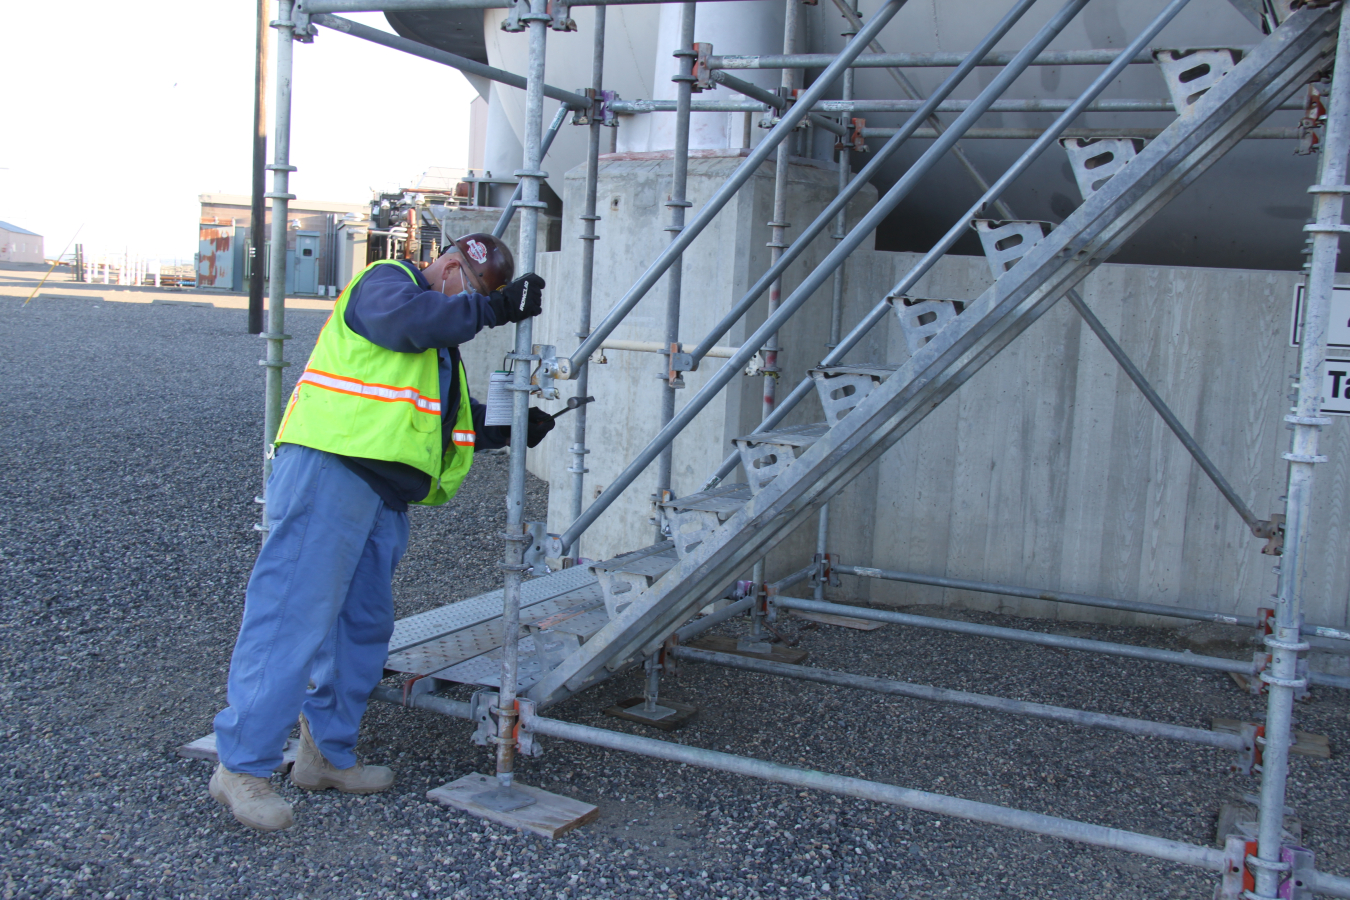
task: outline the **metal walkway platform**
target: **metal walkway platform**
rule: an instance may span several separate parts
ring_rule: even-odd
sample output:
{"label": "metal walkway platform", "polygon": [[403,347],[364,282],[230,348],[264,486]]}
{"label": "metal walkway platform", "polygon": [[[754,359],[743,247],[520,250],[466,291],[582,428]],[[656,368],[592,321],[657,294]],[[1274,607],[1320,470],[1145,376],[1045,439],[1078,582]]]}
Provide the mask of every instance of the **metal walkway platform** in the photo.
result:
{"label": "metal walkway platform", "polygon": [[[441,680],[498,687],[502,644],[502,590],[499,589],[396,621],[385,670],[412,676],[431,676]],[[595,606],[603,613],[603,596],[595,575],[587,567],[574,567],[526,581],[522,586],[520,649],[521,658],[520,689],[533,684],[542,673],[540,655],[530,626],[563,617],[564,621],[593,616]],[[549,649],[562,650],[562,644],[552,648],[551,631],[539,631],[547,658]]]}

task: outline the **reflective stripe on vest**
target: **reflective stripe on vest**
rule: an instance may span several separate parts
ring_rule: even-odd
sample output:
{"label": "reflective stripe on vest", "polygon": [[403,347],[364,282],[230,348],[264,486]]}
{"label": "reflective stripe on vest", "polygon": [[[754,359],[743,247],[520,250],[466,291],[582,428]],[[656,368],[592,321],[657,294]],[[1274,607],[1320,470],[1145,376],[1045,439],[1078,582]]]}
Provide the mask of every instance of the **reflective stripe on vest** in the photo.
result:
{"label": "reflective stripe on vest", "polygon": [[409,402],[422,411],[439,416],[441,412],[441,401],[423,397],[417,389],[412,387],[398,387],[368,383],[350,378],[339,376],[313,369],[306,369],[300,378],[298,383],[307,383],[323,389],[388,402]]}
{"label": "reflective stripe on vest", "polygon": [[476,433],[472,431],[464,431],[456,430],[452,432],[452,441],[455,445],[473,447],[475,444]]}

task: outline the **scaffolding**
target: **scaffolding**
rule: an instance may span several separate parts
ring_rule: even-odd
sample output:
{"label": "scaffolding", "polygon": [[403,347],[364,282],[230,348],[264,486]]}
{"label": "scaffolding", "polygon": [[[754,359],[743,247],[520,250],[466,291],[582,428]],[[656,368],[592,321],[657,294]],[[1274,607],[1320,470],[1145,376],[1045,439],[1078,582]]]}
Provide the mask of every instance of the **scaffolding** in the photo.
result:
{"label": "scaffolding", "polygon": [[[546,736],[1133,852],[1214,872],[1221,898],[1350,897],[1350,879],[1317,871],[1311,851],[1288,844],[1282,831],[1293,703],[1311,686],[1350,689],[1350,680],[1307,669],[1308,638],[1350,642],[1346,629],[1304,623],[1301,581],[1320,431],[1322,374],[1339,239],[1350,138],[1350,78],[1331,81],[1328,103],[1296,130],[1257,127],[1276,109],[1315,109],[1290,99],[1307,84],[1320,105],[1330,72],[1350,72],[1350,3],[1238,3],[1267,34],[1254,46],[1201,50],[1154,49],[1153,43],[1189,0],[1172,0],[1121,50],[1047,51],[1090,0],[1066,0],[1016,53],[994,49],[1035,3],[1019,0],[969,53],[887,53],[876,39],[906,0],[883,0],[865,22],[854,0],[836,0],[848,41],[838,54],[797,53],[798,0],[788,0],[781,56],[718,56],[693,40],[698,3],[681,3],[676,100],[622,100],[604,89],[605,6],[655,0],[572,0],[595,8],[591,86],[579,94],[544,83],[548,31],[576,29],[567,4],[546,0],[279,0],[274,144],[272,271],[284,273],[293,51],[322,26],[525,91],[524,158],[515,195],[495,229],[500,236],[519,211],[521,271],[535,269],[544,156],[567,116],[588,129],[576,348],[569,354],[535,342],[531,319],[517,325],[511,363],[514,410],[501,590],[398,622],[386,668],[405,677],[405,689],[377,688],[372,698],[473,721],[477,743],[495,748],[497,782],[477,799],[482,807],[506,812],[535,802],[514,781],[516,754],[533,754]],[[1064,296],[1279,565],[1276,601],[1254,617],[843,564],[826,551],[829,500]],[[659,698],[660,673],[677,659],[1207,746],[1232,753],[1240,770],[1260,774],[1260,812],[1255,834],[1236,834],[1220,849],[550,719],[541,710],[636,665],[646,670],[646,692],[636,716],[654,722],[673,713]],[[1323,130],[1310,240],[1295,407],[1285,419],[1292,429],[1285,513],[1264,520],[1252,511],[1077,293],[1076,286],[1155,213],[1242,139],[1298,137],[1310,148]],[[742,651],[766,647],[775,609],[826,613],[1243,675],[1267,695],[1266,721],[1226,733],[926,686],[683,646],[693,637],[737,615],[752,618]],[[606,347],[661,354],[660,430],[588,507],[584,502],[587,425],[584,405],[572,417],[570,525],[557,535],[524,520],[526,418],[531,392],[556,400],[558,382],[572,380],[585,398],[589,360]],[[1247,662],[826,602],[823,588],[838,573],[1259,629],[1266,649]],[[675,115],[666,248],[596,325],[591,321],[602,131],[625,115]],[[691,243],[772,156],[776,161],[770,266],[697,344],[680,342],[682,265]],[[843,331],[843,271],[848,259],[939,161],[953,156],[982,196],[850,331]],[[528,72],[511,73],[344,19],[346,11],[506,8],[505,30],[528,32]],[[672,442],[756,357],[764,382],[763,419],[694,495],[676,498],[671,489]],[[687,221],[690,115],[701,110],[763,114],[771,127],[720,188]],[[584,533],[653,462],[658,473],[656,541],[621,557],[532,578],[547,557],[578,562]],[[791,242],[785,220],[788,158],[806,126],[837,135],[837,195]],[[1056,144],[1068,155],[1084,202],[1057,227],[1018,218],[1002,198],[1009,186]],[[784,396],[777,396],[777,332],[826,283],[832,284],[828,354]],[[974,301],[912,300],[907,293],[973,227],[997,280]],[[274,441],[282,409],[285,278],[273,277],[267,313],[265,448]],[[1100,74],[1073,100],[1016,100],[1002,95],[1029,66],[1098,66]],[[816,557],[800,571],[766,585],[762,560],[771,544],[816,519]],[[846,355],[889,315],[896,315],[912,356],[902,365],[844,363]],[[663,342],[614,340],[615,327],[663,277],[667,279]],[[850,229],[845,208],[908,141],[931,142],[893,185]],[[1102,100],[1101,92],[1131,65],[1157,65],[1168,85],[1171,101]],[[991,183],[964,154],[961,139],[1030,139],[1019,159]],[[1175,112],[1167,128],[1074,128],[1080,114],[1094,110]],[[864,67],[889,69],[904,98],[855,100],[852,72]],[[786,297],[781,278],[812,241],[830,229],[834,247]],[[1046,129],[979,128],[981,115],[1006,110],[1059,113]],[[738,348],[717,345],[766,293],[769,316]],[[677,411],[676,389],[709,356],[727,360]],[[789,413],[812,394],[818,396],[827,421],[811,426],[779,427]],[[978,66],[996,70],[974,100],[953,100],[950,95]],[[913,66],[952,70],[926,97],[904,73]],[[729,74],[740,69],[780,70],[781,90],[773,93]],[[485,685],[467,704],[434,694],[443,682]],[[908,113],[899,128],[868,128],[858,112]],[[695,101],[692,95],[716,83],[744,96],[736,101]],[[868,138],[884,138],[856,175],[851,171]],[[785,597],[785,589],[808,581],[813,599]],[[545,130],[544,98],[563,104]],[[698,615],[717,597],[731,601],[712,615]],[[818,70],[809,87],[799,87],[805,69]],[[748,484],[725,481],[739,466]]]}

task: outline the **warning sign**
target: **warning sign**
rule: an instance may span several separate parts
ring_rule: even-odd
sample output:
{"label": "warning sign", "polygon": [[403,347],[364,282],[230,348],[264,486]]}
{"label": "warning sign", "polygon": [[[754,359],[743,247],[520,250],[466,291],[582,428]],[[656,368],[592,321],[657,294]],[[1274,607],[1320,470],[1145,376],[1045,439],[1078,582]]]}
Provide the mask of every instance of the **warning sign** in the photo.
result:
{"label": "warning sign", "polygon": [[[1328,347],[1350,348],[1350,286],[1334,288],[1332,297],[1328,333]],[[1299,346],[1301,339],[1303,305],[1305,301],[1305,285],[1301,284],[1296,288],[1291,325],[1291,346]]]}

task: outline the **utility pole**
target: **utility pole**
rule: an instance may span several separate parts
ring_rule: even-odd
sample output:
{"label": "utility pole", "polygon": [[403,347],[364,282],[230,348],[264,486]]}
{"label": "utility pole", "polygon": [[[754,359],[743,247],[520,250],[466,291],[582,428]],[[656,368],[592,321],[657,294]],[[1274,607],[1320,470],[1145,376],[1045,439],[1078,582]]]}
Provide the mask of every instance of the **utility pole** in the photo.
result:
{"label": "utility pole", "polygon": [[266,241],[265,181],[266,167],[266,111],[265,96],[267,77],[268,0],[258,0],[256,31],[256,55],[251,214],[248,325],[248,334],[260,334],[263,329],[263,307]]}

